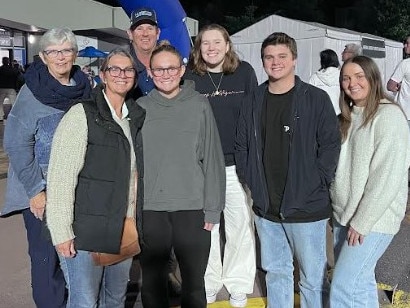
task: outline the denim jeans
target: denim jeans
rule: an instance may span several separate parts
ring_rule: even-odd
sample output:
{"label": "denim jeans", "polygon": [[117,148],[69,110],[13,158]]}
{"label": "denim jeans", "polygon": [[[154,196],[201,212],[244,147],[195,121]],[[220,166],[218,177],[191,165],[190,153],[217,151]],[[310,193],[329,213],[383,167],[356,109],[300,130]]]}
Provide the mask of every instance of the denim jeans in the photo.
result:
{"label": "denim jeans", "polygon": [[45,238],[43,222],[36,218],[34,216],[30,209],[25,209],[22,212],[27,233],[28,245],[28,250],[31,261],[31,279],[33,299],[37,308],[62,308],[66,307],[66,293],[64,276],[59,265],[59,259],[55,249],[50,239]]}
{"label": "denim jeans", "polygon": [[132,262],[132,257],[119,263],[109,266],[98,266],[94,265],[90,252],[86,251],[77,250],[77,255],[73,258],[66,258],[59,255],[61,267],[64,273],[67,285],[69,295],[67,303],[67,308],[124,308],[126,292],[130,269]]}
{"label": "denim jeans", "polygon": [[332,279],[330,294],[330,308],[375,308],[379,307],[377,290],[377,286],[375,278],[375,269],[377,262],[389,245],[394,235],[372,232],[365,236],[364,241],[361,245],[349,246],[347,240],[348,227],[342,226],[334,220],[333,227],[335,254],[335,266]]}
{"label": "denim jeans", "polygon": [[270,221],[255,215],[255,222],[261,246],[261,257],[262,267],[266,272],[267,300],[268,308],[278,307],[283,308],[294,308],[294,297],[293,258],[295,256],[299,264],[300,280],[299,285],[300,289],[301,305],[302,308],[316,308],[327,307],[328,292],[329,286],[326,270],[327,259],[326,256],[326,229],[327,219],[315,222],[305,223],[278,223]]}
{"label": "denim jeans", "polygon": [[226,200],[224,212],[224,221],[226,242],[224,248],[223,263],[221,257],[221,249],[219,224],[215,225],[211,232],[211,246],[208,263],[205,275],[205,286],[206,290],[219,291],[224,285],[230,294],[237,293],[242,293],[249,294],[253,292],[256,269],[256,257],[253,214],[249,204],[251,201],[239,180],[237,175],[235,166],[226,167]]}

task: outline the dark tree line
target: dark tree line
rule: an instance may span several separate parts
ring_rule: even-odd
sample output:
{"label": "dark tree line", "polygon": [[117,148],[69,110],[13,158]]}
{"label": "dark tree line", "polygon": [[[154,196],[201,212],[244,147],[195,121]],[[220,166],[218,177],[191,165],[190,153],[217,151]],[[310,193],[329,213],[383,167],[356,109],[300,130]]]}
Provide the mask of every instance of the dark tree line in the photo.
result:
{"label": "dark tree line", "polygon": [[[410,0],[290,0],[235,0],[231,1],[223,0],[179,0],[188,16],[198,20],[200,26],[210,23],[219,23],[226,27],[231,34],[240,30],[272,14],[305,21],[312,21],[334,26],[377,35],[400,41],[410,33]],[[119,5],[117,0],[97,0],[103,3],[114,6]]]}
{"label": "dark tree line", "polygon": [[410,0],[308,0],[236,0],[232,1],[218,0],[179,0],[189,16],[198,20],[200,25],[215,22],[224,25],[228,30],[232,34],[272,14],[280,15],[285,17],[307,21],[312,21],[334,26],[377,35],[400,41],[410,33]]}

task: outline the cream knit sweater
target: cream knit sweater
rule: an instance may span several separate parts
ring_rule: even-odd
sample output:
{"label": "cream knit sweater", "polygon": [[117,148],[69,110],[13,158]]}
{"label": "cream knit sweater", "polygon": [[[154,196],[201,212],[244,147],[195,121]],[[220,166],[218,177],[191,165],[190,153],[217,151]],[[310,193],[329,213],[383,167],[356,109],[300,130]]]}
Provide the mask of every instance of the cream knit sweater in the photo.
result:
{"label": "cream knit sweater", "polygon": [[352,123],[349,129],[347,140],[342,144],[340,156],[335,179],[330,189],[334,218],[343,226],[351,226],[362,235],[366,235],[370,232],[393,234],[397,233],[405,213],[408,191],[408,170],[410,163],[410,133],[406,119],[402,111],[396,106],[392,104],[381,104],[372,123],[362,127],[363,119],[363,108],[354,106],[351,114],[352,118]]}

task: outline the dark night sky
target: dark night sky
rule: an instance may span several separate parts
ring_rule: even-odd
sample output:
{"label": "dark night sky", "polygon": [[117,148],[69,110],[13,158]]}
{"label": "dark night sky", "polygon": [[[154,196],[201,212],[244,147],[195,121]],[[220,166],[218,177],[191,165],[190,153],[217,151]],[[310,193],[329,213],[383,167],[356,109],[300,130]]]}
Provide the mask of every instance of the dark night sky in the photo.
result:
{"label": "dark night sky", "polygon": [[[217,5],[223,3],[223,1],[217,0],[213,1],[205,0],[180,0],[180,2],[184,7],[184,5],[189,8],[190,5],[186,5],[189,4],[193,4],[197,5],[204,6],[209,3],[213,3]],[[346,0],[342,1],[332,0],[328,0],[325,2],[329,2],[333,6],[341,7],[350,6],[357,2],[357,0]],[[112,6],[120,6],[118,1],[116,0],[93,0],[95,1],[106,4]],[[256,1],[248,0],[250,1],[245,1],[248,5],[252,3],[256,4],[256,2],[259,7],[263,7],[265,2],[266,4],[272,0],[254,0]],[[299,0],[303,2],[308,0]]]}
{"label": "dark night sky", "polygon": [[[245,17],[249,16],[245,10],[250,8],[250,5],[254,5],[257,9],[252,13],[252,17],[256,21],[272,14],[277,14],[285,17],[303,20],[323,23],[332,26],[347,28],[358,31],[371,33],[375,30],[374,19],[374,12],[370,12],[372,0],[277,0],[236,0],[235,5],[230,5],[230,2],[226,0],[179,0],[185,11],[188,16],[198,20],[200,24],[209,23],[218,23],[223,25],[231,30],[238,30],[238,24],[234,25],[234,29],[232,29],[232,23],[228,26],[226,16]],[[98,2],[113,6],[119,6],[119,0],[93,0]],[[358,5],[359,1],[370,5],[363,7]],[[248,26],[245,21],[244,26]]]}
{"label": "dark night sky", "polygon": [[[244,14],[244,8],[254,3],[261,11],[262,15],[271,14],[275,12],[267,12],[266,9],[272,4],[272,0],[238,0],[237,5],[232,7],[228,1],[220,0],[179,0],[188,16],[194,17],[195,13],[191,10],[195,10],[198,15],[198,8],[201,12],[199,13],[202,14],[210,8],[212,8],[212,14],[221,16],[228,15],[238,16]],[[344,7],[352,5],[359,0],[346,0],[342,1],[336,0],[324,0],[326,1],[316,0],[319,2],[326,3],[327,9],[332,10],[336,7]],[[112,6],[120,6],[119,1],[115,0],[93,0],[95,1]],[[299,2],[304,3],[311,0],[276,0],[277,4],[286,3],[289,1],[293,3],[292,5]],[[213,21],[218,23],[218,20]],[[214,17],[218,19],[218,16]]]}

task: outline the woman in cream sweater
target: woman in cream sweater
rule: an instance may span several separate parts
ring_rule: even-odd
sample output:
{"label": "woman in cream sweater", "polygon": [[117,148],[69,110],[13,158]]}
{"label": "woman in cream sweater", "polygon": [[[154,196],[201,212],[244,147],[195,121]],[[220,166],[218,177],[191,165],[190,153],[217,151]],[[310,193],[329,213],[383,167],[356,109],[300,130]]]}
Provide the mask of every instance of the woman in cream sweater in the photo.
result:
{"label": "woman in cream sweater", "polygon": [[335,180],[331,188],[331,194],[334,218],[334,227],[335,265],[330,294],[330,303],[332,308],[341,307],[378,307],[377,290],[374,271],[377,262],[389,245],[393,237],[398,231],[406,209],[408,189],[408,170],[410,163],[410,136],[406,119],[402,110],[397,104],[387,100],[383,91],[380,73],[374,61],[364,56],[357,56],[345,62],[341,71],[341,83],[342,91],[340,101],[341,112],[340,123],[342,146]]}

